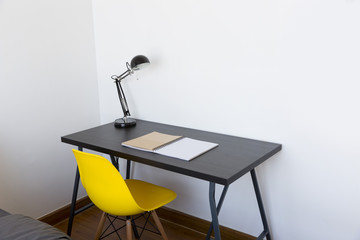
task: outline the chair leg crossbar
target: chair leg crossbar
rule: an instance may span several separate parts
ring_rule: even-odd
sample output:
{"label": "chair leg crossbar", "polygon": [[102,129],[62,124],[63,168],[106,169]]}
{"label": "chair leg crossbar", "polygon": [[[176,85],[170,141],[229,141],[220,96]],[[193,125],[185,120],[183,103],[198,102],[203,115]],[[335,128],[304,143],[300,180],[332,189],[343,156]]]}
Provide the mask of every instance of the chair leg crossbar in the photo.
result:
{"label": "chair leg crossbar", "polygon": [[[140,239],[143,234],[145,230],[159,235],[163,235],[163,239],[167,239],[166,235],[164,236],[165,233],[160,222],[160,227],[158,224],[159,218],[158,220],[157,216],[154,217],[155,212],[154,211],[150,212],[146,212],[142,214],[130,217],[123,217],[115,216],[108,214],[104,213],[101,219],[98,227],[98,231],[96,239],[103,239],[115,233],[118,237],[121,240],[121,238],[118,231],[124,228],[128,228],[133,232],[136,239]],[[142,218],[144,222],[143,224],[139,224],[137,225],[135,221],[140,220],[138,219]],[[106,219],[107,219],[109,224],[107,226],[104,230],[102,230]],[[120,226],[114,222],[118,220],[125,222]],[[149,221],[151,215],[153,215],[154,220],[155,224]],[[151,225],[152,229],[148,228],[147,225]],[[127,238],[130,239],[133,237],[128,235]],[[131,233],[127,230],[127,235]],[[139,234],[138,229],[140,232]]]}

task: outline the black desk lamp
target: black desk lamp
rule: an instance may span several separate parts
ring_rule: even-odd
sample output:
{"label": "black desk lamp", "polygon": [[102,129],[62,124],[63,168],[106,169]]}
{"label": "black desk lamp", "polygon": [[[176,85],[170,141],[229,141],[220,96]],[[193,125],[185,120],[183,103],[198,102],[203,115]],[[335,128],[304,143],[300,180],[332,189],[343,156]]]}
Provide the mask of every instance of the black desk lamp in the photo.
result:
{"label": "black desk lamp", "polygon": [[136,71],[141,69],[146,66],[150,64],[148,58],[142,55],[137,55],[131,60],[130,65],[128,62],[126,63],[127,69],[125,72],[118,76],[116,75],[111,76],[112,79],[115,80],[119,97],[119,98],[124,115],[124,117],[122,118],[116,119],[114,125],[119,128],[135,126],[136,124],[136,120],[132,118],[129,118],[130,114],[128,106],[123,89],[122,90],[121,83],[122,79],[123,79],[132,74]]}

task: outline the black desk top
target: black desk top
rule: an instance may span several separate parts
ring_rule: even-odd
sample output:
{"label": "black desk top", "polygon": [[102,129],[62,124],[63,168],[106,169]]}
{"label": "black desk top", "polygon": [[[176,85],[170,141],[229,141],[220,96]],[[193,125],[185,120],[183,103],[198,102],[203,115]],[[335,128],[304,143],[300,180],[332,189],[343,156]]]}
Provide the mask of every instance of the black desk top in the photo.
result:
{"label": "black desk top", "polygon": [[[209,181],[224,185],[230,184],[281,150],[280,144],[254,140],[238,137],[204,131],[180,127],[141,120],[137,120],[136,126],[128,128],[115,128],[113,123],[103,125],[83,131],[61,137],[62,142],[104,153],[167,170]],[[153,131],[157,131],[166,134],[179,135],[195,139],[218,143],[219,146],[204,154],[190,161],[185,161],[149,152],[128,148],[121,145],[122,142],[144,135]]]}

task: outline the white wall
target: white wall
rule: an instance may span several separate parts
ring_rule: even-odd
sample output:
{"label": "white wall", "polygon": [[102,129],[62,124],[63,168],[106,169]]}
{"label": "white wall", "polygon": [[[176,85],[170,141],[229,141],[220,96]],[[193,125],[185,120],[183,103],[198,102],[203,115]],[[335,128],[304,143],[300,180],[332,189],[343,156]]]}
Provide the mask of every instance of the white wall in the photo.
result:
{"label": "white wall", "polygon": [[[0,128],[0,208],[15,213],[21,213],[35,217],[39,217],[61,207],[70,202],[76,163],[71,151],[72,146],[61,143],[61,136],[99,124],[99,103],[96,76],[96,67],[91,2],[84,0],[79,1],[19,0],[0,0]],[[80,190],[79,196],[84,196],[85,192]]]}
{"label": "white wall", "polygon": [[[306,1],[292,0],[260,1],[167,1],[93,0],[101,115],[102,122],[109,122],[122,115],[115,88],[109,76],[125,72],[125,63],[138,53],[149,57],[152,66],[123,81],[133,115],[139,118],[212,131],[282,143],[283,151],[260,166],[257,170],[272,233],[275,240],[334,239],[360,240],[360,193],[357,186],[360,181],[359,116],[359,97],[358,90],[360,55],[360,34],[358,29],[360,20],[360,1],[353,0],[339,1],[318,0]],[[210,219],[207,195],[208,187],[206,182],[147,167],[136,165],[135,176],[173,188],[180,196],[169,206],[206,219]],[[249,175],[231,185],[220,216],[221,224],[255,235],[261,231],[261,224]]]}

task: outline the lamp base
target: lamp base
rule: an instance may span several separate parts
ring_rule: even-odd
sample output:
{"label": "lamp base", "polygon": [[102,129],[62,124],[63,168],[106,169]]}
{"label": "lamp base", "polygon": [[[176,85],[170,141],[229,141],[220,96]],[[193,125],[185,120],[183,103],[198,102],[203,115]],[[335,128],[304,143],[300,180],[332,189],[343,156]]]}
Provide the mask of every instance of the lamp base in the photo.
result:
{"label": "lamp base", "polygon": [[120,119],[116,119],[114,123],[114,126],[118,128],[122,128],[131,127],[136,125],[136,120],[132,118],[118,118]]}

